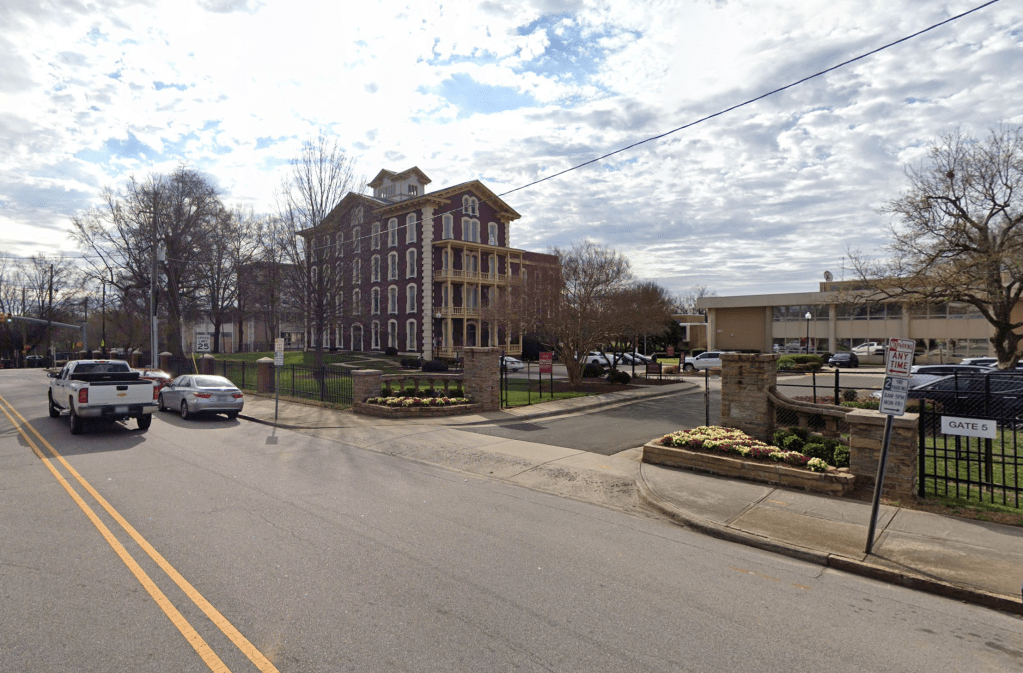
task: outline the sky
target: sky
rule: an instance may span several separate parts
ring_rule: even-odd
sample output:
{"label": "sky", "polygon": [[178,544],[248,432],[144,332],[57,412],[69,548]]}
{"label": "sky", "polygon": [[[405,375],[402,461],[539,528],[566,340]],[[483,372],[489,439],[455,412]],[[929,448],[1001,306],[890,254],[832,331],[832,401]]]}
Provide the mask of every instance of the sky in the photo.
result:
{"label": "sky", "polygon": [[637,278],[657,281],[675,293],[700,285],[723,296],[816,290],[826,270],[837,279],[851,277],[848,253],[884,257],[891,219],[877,211],[906,188],[905,167],[921,165],[936,138],[957,128],[979,136],[1000,125],[1023,125],[1023,0],[1005,0],[918,37],[775,95],[525,189],[524,185],[685,125],[833,66],[980,5],[983,0],[805,0],[793,2],[758,0],[493,0],[314,2],[303,0],[191,0],[136,2],[125,0],[3,0],[0,8],[0,256],[81,255],[67,235],[71,216],[100,204],[103,189],[186,165],[210,175],[228,206],[272,213],[274,192],[302,144],[322,132],[337,139],[367,181],[381,169],[399,171],[416,165],[432,179],[431,190],[478,178],[510,205],[523,216],[512,225],[512,246],[540,252],[590,239],[626,254]]}

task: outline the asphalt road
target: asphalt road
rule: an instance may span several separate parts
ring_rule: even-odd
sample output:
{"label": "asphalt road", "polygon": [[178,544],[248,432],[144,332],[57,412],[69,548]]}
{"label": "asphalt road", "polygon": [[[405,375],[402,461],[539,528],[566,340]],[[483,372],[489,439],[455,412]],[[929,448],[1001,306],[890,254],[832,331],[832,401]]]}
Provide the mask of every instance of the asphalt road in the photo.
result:
{"label": "asphalt road", "polygon": [[[464,430],[487,435],[577,449],[608,455],[640,446],[651,440],[680,429],[697,427],[705,424],[708,406],[705,402],[703,383],[700,379],[698,389],[665,397],[597,410],[591,413],[537,420],[528,422],[514,421],[495,425],[461,426]],[[720,381],[712,378],[709,399],[710,424],[716,424],[720,419]]]}
{"label": "asphalt road", "polygon": [[364,671],[837,671],[1017,671],[1023,658],[1023,628],[1018,618],[875,582],[697,535],[675,526],[351,446],[322,438],[224,418],[189,421],[161,414],[146,433],[119,424],[90,427],[85,435],[71,437],[65,420],[46,417],[45,380],[37,373],[0,371],[0,539],[0,672]]}

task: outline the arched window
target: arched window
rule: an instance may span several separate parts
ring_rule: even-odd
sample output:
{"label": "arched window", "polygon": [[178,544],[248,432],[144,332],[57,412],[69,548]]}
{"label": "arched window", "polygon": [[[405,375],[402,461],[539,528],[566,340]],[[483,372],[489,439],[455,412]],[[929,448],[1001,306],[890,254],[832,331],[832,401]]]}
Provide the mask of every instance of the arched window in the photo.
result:
{"label": "arched window", "polygon": [[335,295],[335,315],[342,316],[344,307],[343,302],[343,296],[340,292]]}
{"label": "arched window", "polygon": [[351,225],[360,224],[363,220],[363,209],[361,206],[352,210],[351,221]]}
{"label": "arched window", "polygon": [[342,323],[335,323],[335,348],[339,350],[343,349],[343,342]]}
{"label": "arched window", "polygon": [[466,217],[461,218],[462,236],[462,241],[471,241],[471,237],[470,218]]}
{"label": "arched window", "polygon": [[352,236],[353,252],[357,253],[361,251],[361,231],[359,227],[355,227],[352,232]]}
{"label": "arched window", "polygon": [[474,197],[470,197],[469,203],[470,215],[477,216],[479,215],[478,204],[478,200]]}
{"label": "arched window", "polygon": [[379,255],[374,255],[371,259],[371,282],[380,282],[380,259]]}
{"label": "arched window", "polygon": [[472,219],[470,222],[470,237],[468,240],[478,243],[481,241],[480,236],[480,222],[476,219]]}
{"label": "arched window", "polygon": [[453,239],[453,216],[449,214],[445,214],[442,218],[443,226],[442,239]]}
{"label": "arched window", "polygon": [[398,236],[397,232],[398,228],[398,223],[397,218],[391,218],[388,222],[388,244],[390,248],[398,245]]}
{"label": "arched window", "polygon": [[310,274],[311,285],[314,289],[318,287],[318,267],[315,266],[310,269]]}
{"label": "arched window", "polygon": [[351,310],[353,315],[361,315],[361,292],[358,288],[352,291],[352,305]]}
{"label": "arched window", "polygon": [[413,213],[409,213],[406,218],[406,243],[415,243],[417,239],[417,226],[416,215]]}
{"label": "arched window", "polygon": [[494,222],[490,222],[488,225],[488,244],[492,246],[498,246],[498,225]]}
{"label": "arched window", "polygon": [[335,270],[334,275],[338,286],[343,285],[343,269],[341,260],[337,260],[335,263]]}
{"label": "arched window", "polygon": [[318,259],[318,241],[316,237],[313,237],[309,243],[309,248],[310,258],[312,262],[316,262]]}
{"label": "arched window", "polygon": [[407,286],[406,299],[406,313],[414,314],[418,312],[417,305],[417,288],[416,284],[410,284]]}
{"label": "arched window", "polygon": [[336,239],[335,254],[337,258],[343,255],[343,241],[344,237],[343,232],[338,232]]}
{"label": "arched window", "polygon": [[371,350],[380,350],[380,326],[379,321],[373,321],[371,325]]}
{"label": "arched window", "polygon": [[373,223],[371,230],[371,249],[379,249],[381,246],[381,226],[379,222],[375,222],[377,223]]}
{"label": "arched window", "polygon": [[351,333],[350,346],[353,351],[363,351],[363,326],[360,324],[354,324],[351,328]]}
{"label": "arched window", "polygon": [[393,285],[388,288],[388,314],[398,314],[398,287]]}
{"label": "arched window", "polygon": [[387,324],[387,339],[388,347],[398,348],[398,339],[397,330],[398,324],[396,320],[390,320]]}
{"label": "arched window", "polygon": [[462,214],[467,215],[471,214],[470,205],[470,196],[463,196],[462,201]]}
{"label": "arched window", "polygon": [[394,280],[398,279],[398,252],[391,252],[388,256],[388,280]]}
{"label": "arched window", "polygon": [[375,315],[380,314],[380,288],[374,287],[371,291],[371,314]]}
{"label": "arched window", "polygon": [[417,325],[416,320],[408,320],[406,324],[406,351],[417,351]]}
{"label": "arched window", "polygon": [[352,265],[352,283],[357,285],[361,283],[361,259],[354,259]]}
{"label": "arched window", "polygon": [[406,253],[406,278],[413,278],[417,276],[417,252],[415,248],[409,248]]}

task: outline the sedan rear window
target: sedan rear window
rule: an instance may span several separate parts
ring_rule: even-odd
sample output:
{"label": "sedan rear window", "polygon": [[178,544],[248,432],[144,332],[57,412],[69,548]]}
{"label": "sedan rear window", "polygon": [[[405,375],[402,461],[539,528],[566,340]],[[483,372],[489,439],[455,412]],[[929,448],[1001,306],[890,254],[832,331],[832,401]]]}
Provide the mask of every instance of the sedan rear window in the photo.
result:
{"label": "sedan rear window", "polygon": [[233,383],[225,377],[215,376],[196,376],[194,379],[196,386],[204,388],[211,387],[235,387]]}

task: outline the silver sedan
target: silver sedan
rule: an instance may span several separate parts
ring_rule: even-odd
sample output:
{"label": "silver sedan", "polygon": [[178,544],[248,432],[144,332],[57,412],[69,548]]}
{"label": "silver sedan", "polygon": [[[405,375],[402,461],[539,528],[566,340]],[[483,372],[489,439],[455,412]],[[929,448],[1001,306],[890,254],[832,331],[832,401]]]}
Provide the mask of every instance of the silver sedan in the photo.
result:
{"label": "silver sedan", "polygon": [[159,411],[178,410],[184,420],[202,413],[223,413],[233,420],[243,410],[244,396],[241,390],[225,377],[209,375],[183,375],[174,379],[160,391],[158,401]]}

